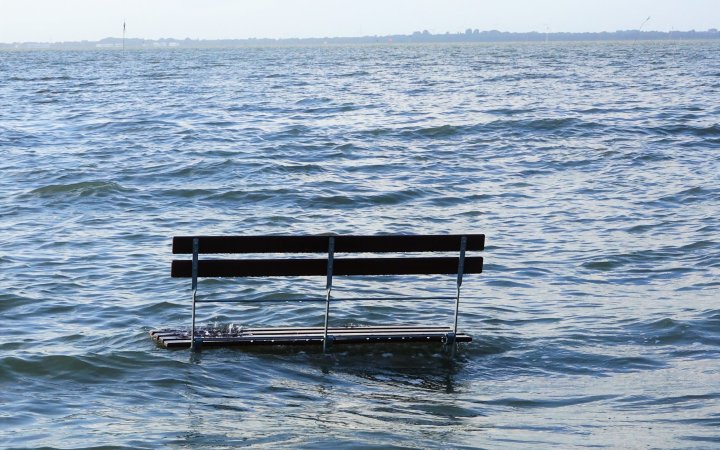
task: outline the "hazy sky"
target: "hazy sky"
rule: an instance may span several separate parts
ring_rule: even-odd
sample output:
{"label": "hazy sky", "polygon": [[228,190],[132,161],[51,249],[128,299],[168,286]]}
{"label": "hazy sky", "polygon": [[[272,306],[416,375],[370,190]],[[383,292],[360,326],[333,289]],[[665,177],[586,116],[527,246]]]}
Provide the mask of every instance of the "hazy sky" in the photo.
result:
{"label": "hazy sky", "polygon": [[647,17],[652,17],[642,29],[660,31],[720,28],[720,0],[354,0],[37,0],[0,0],[0,42],[37,41],[95,40],[110,36],[121,37],[123,20],[127,20],[127,36],[155,39],[165,37],[210,39],[260,37],[278,38],[406,34],[426,29],[434,33],[456,32],[471,28],[511,31],[611,31],[622,29],[637,29]]}

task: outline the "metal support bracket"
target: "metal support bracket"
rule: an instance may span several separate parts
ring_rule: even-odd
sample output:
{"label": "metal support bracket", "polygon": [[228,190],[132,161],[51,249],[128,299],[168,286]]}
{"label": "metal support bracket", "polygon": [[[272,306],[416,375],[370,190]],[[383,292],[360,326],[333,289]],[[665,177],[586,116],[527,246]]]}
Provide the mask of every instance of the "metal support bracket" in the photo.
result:
{"label": "metal support bracket", "polygon": [[448,332],[442,337],[441,342],[442,342],[444,346],[452,345],[455,344],[456,340],[456,334],[451,332]]}

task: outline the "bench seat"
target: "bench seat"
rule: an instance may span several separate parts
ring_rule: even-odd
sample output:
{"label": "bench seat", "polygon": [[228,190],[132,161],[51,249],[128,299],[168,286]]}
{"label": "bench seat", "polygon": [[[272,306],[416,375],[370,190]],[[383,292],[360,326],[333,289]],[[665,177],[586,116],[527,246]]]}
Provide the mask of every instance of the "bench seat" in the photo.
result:
{"label": "bench seat", "polygon": [[[242,328],[233,331],[199,328],[195,330],[196,334],[202,336],[204,346],[240,346],[263,345],[311,345],[322,346],[325,331],[323,327],[282,327],[278,328]],[[328,332],[333,338],[333,345],[346,344],[384,343],[434,342],[447,343],[448,339],[452,340],[453,329],[449,327],[417,326],[404,326],[395,326],[329,327]],[[180,330],[165,329],[150,332],[152,338],[159,344],[166,348],[189,348],[191,344],[189,330]],[[471,336],[460,333],[455,336],[454,342],[472,342]]]}

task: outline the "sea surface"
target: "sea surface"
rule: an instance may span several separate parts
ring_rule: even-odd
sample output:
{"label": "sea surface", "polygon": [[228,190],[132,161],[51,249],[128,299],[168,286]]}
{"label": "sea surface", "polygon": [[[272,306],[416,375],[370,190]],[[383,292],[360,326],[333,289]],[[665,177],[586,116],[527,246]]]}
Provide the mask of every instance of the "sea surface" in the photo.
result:
{"label": "sea surface", "polygon": [[[0,448],[449,448],[720,448],[720,42],[556,43],[543,44],[375,46],[118,51],[26,51],[0,52]],[[315,349],[207,349],[197,352],[159,348],[148,335],[152,329],[190,325],[190,281],[170,278],[171,236],[201,234],[318,234],[322,233],[382,234],[486,233],[485,273],[465,276],[459,328],[475,338],[452,358],[439,346],[334,347],[327,355]],[[209,326],[322,325],[323,303],[202,304],[198,323]],[[331,324],[451,324],[453,302],[396,301],[332,304]],[[324,295],[323,278],[202,280],[199,294],[244,297]],[[336,295],[454,295],[453,276],[335,279]]]}

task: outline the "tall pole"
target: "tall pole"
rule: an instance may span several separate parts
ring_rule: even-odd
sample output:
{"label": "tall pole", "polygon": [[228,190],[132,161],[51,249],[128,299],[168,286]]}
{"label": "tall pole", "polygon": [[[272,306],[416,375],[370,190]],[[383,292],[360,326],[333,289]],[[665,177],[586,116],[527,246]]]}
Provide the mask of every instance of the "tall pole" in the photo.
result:
{"label": "tall pole", "polygon": [[124,53],[125,49],[125,38],[126,26],[126,22],[124,19],[123,26],[122,44],[122,50]]}
{"label": "tall pole", "polygon": [[638,33],[636,38],[634,42],[637,42],[638,39],[642,37],[641,36],[642,30],[644,26],[651,18],[651,16],[648,16],[641,24],[638,30]]}

